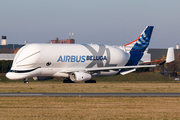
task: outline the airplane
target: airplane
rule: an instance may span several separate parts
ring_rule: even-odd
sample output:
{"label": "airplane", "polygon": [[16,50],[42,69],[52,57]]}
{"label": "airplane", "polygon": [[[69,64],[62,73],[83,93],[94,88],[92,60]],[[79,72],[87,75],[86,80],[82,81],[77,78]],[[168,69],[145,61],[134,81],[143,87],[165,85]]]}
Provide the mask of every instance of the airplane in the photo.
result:
{"label": "airplane", "polygon": [[[58,77],[67,78],[62,82],[66,83],[82,81],[96,83],[96,80],[91,80],[92,76],[109,76],[120,75],[118,74],[124,75],[133,72],[138,68],[149,67],[155,67],[158,65],[138,65],[138,63],[142,57],[145,51],[149,44],[154,26],[146,26],[142,33],[140,34],[135,43],[133,41],[133,46],[129,52],[123,51],[122,49],[112,46],[101,44],[30,44],[23,47],[19,50],[15,56],[11,69],[6,75],[7,79],[15,80],[24,79],[24,83],[28,83],[28,78],[33,77],[34,80],[41,79],[49,79],[54,77]],[[171,52],[168,58],[166,62],[170,62],[174,60]]]}

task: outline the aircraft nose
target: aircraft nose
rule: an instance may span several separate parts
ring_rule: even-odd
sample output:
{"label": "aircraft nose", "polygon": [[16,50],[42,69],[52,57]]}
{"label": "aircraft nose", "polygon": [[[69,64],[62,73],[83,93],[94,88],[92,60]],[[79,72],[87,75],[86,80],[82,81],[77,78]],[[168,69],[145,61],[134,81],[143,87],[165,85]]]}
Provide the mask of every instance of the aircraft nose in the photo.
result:
{"label": "aircraft nose", "polygon": [[6,77],[11,80],[16,80],[17,79],[17,75],[14,73],[8,72],[7,74],[6,72]]}
{"label": "aircraft nose", "polygon": [[22,72],[21,74],[12,72],[8,72],[7,74],[6,72],[6,77],[11,80],[15,80],[27,78],[31,75],[29,73],[23,74]]}
{"label": "aircraft nose", "polygon": [[9,79],[12,79],[12,75],[8,72],[8,74],[7,72],[5,76]]}

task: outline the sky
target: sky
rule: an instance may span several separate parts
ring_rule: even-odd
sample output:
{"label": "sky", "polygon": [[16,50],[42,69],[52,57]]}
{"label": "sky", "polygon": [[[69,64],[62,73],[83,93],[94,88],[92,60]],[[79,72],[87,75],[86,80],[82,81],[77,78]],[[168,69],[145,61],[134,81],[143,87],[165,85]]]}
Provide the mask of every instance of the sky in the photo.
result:
{"label": "sky", "polygon": [[180,32],[180,0],[0,0],[1,9],[0,12],[0,36],[4,35],[7,36],[7,44],[24,44],[25,40],[29,43],[46,43],[57,38],[62,39],[69,39],[69,33],[74,33],[74,38],[76,43],[98,43],[110,45],[124,45],[132,41],[137,39],[140,34],[146,26],[155,26],[153,31],[149,48],[161,48],[174,47],[178,44],[180,44],[180,40],[179,36]]}

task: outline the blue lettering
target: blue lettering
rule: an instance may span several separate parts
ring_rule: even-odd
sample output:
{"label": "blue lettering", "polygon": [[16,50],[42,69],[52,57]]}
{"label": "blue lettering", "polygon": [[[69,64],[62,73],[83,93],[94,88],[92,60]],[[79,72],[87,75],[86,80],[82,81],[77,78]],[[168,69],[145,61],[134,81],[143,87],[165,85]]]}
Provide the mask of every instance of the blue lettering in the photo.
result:
{"label": "blue lettering", "polygon": [[62,56],[60,56],[57,62],[61,61],[62,63],[63,61]]}
{"label": "blue lettering", "polygon": [[81,60],[81,56],[79,56],[79,60],[78,61],[78,56],[76,56],[76,62],[80,62]]}
{"label": "blue lettering", "polygon": [[[64,56],[64,62],[67,62],[66,56]],[[62,58],[63,58],[63,57],[62,56]]]}
{"label": "blue lettering", "polygon": [[75,62],[75,56],[73,56],[75,55],[71,56],[71,62]]}
{"label": "blue lettering", "polygon": [[94,56],[90,56],[90,60],[94,60],[91,58]]}
{"label": "blue lettering", "polygon": [[70,56],[67,55],[66,58],[66,62],[70,62]]}
{"label": "blue lettering", "polygon": [[82,58],[81,62],[85,62],[85,56],[82,56]]}
{"label": "blue lettering", "polygon": [[82,55],[84,56],[80,56],[76,55],[78,56],[73,55],[69,56],[71,55],[66,55],[62,56],[60,55],[57,61],[57,62],[61,61],[62,62],[85,62],[86,60],[97,61],[107,60],[107,57],[105,56],[92,56],[86,55],[88,56]]}
{"label": "blue lettering", "polygon": [[100,56],[96,56],[96,57],[97,62],[100,58]]}
{"label": "blue lettering", "polygon": [[88,55],[86,58],[86,60],[89,60],[90,59]]}
{"label": "blue lettering", "polygon": [[94,62],[96,60],[94,55],[93,58]]}
{"label": "blue lettering", "polygon": [[107,60],[106,56],[104,56],[104,60]]}

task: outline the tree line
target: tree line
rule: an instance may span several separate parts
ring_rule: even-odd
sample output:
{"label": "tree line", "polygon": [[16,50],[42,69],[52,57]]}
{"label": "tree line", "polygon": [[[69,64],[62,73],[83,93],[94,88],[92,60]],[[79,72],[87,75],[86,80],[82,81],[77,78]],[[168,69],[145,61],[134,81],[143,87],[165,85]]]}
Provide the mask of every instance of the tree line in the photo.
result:
{"label": "tree line", "polygon": [[13,60],[0,60],[0,73],[7,73],[10,69],[12,65]]}

